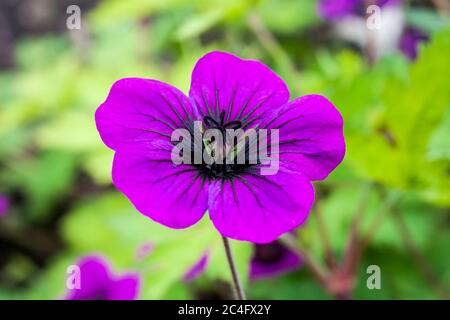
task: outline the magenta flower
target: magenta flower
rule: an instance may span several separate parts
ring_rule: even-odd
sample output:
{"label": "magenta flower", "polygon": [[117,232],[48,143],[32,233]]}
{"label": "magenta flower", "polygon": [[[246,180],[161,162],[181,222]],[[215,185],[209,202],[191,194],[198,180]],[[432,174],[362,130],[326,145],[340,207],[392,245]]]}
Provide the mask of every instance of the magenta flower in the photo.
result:
{"label": "magenta flower", "polygon": [[[270,69],[258,61],[244,60],[230,54],[221,52],[212,52],[200,59],[193,70],[189,97],[171,85],[154,80],[131,78],[119,80],[113,85],[105,102],[96,111],[96,124],[103,142],[115,152],[112,173],[113,184],[129,198],[138,211],[155,221],[172,228],[186,228],[198,222],[207,210],[214,225],[224,237],[266,244],[302,224],[307,217],[314,200],[314,192],[311,181],[324,179],[342,161],[345,151],[342,117],[336,108],[325,98],[319,95],[309,95],[289,101],[289,92],[285,83]],[[223,164],[202,162],[198,164],[174,164],[171,158],[173,147],[171,136],[175,129],[183,128],[192,134],[195,121],[201,121],[204,127],[224,131],[228,128],[247,130],[264,128],[279,130],[279,171],[273,175],[261,175],[261,164]],[[200,145],[195,144],[192,150],[206,150],[206,142],[201,140]]]}
{"label": "magenta flower", "polygon": [[9,199],[5,196],[1,194],[0,195],[0,216],[2,216],[6,214],[9,209],[10,205]]}
{"label": "magenta flower", "polygon": [[[360,17],[362,20],[367,14],[366,9],[368,5],[367,1],[363,0],[320,0],[318,3],[317,10],[319,14],[323,19],[338,22],[350,17]],[[410,60],[415,60],[417,56],[418,50],[420,43],[427,41],[429,37],[423,32],[407,25],[400,28],[404,30],[399,35],[398,44],[397,46],[400,52]],[[403,0],[375,0],[370,3],[377,5],[381,8],[389,6],[398,7],[402,5]],[[388,31],[390,34],[391,30]]]}
{"label": "magenta flower", "polygon": [[188,269],[186,273],[184,274],[183,279],[184,282],[190,282],[194,280],[200,276],[205,270],[208,264],[209,260],[209,253],[205,253],[192,267]]}
{"label": "magenta flower", "polygon": [[79,289],[69,289],[65,299],[70,300],[132,300],[137,298],[139,287],[139,279],[137,274],[131,273],[118,276],[113,275],[107,263],[103,258],[96,256],[88,256],[81,259],[77,264],[80,269],[80,285]]}
{"label": "magenta flower", "polygon": [[[366,16],[366,9],[368,5],[366,0],[320,0],[318,3],[318,11],[320,16],[325,19],[330,20],[338,20],[346,17],[350,15],[362,16]],[[375,0],[370,3],[376,5],[382,8],[382,7],[390,5],[400,5],[403,0]]]}
{"label": "magenta flower", "polygon": [[415,60],[417,58],[419,45],[423,42],[425,42],[430,38],[425,33],[415,28],[407,27],[403,32],[399,44],[399,48],[402,53],[411,60]]}
{"label": "magenta flower", "polygon": [[298,253],[291,250],[278,241],[267,244],[259,244],[255,245],[254,255],[253,256],[250,265],[250,271],[249,275],[252,280],[276,276],[299,268],[302,264],[302,260]]}
{"label": "magenta flower", "polygon": [[321,17],[331,20],[339,19],[344,17],[350,14],[354,14],[360,11],[358,7],[362,1],[356,0],[323,0],[318,2],[318,11]]}

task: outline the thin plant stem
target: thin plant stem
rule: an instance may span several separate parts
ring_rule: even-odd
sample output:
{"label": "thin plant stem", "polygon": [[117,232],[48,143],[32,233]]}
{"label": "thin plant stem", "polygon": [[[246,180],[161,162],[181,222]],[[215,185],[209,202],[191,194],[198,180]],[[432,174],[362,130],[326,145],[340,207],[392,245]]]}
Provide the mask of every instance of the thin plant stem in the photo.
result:
{"label": "thin plant stem", "polygon": [[[301,248],[299,242],[292,234],[288,233],[280,237],[280,241],[292,250],[302,257],[302,260],[306,268],[310,271],[317,282],[319,286],[321,286],[324,291],[333,296],[337,299],[342,300],[346,300],[351,299],[351,292],[347,291],[335,291],[333,283],[335,280],[334,276],[338,273],[330,273],[329,270],[324,270],[320,264],[304,249]],[[298,240],[301,240],[300,236]]]}
{"label": "thin plant stem", "polygon": [[388,194],[387,198],[382,206],[379,210],[375,218],[371,222],[371,223],[367,229],[365,236],[362,239],[360,248],[362,252],[365,250],[375,235],[378,229],[384,221],[384,218],[389,215],[392,211],[393,207],[398,203],[400,197],[398,193],[393,193],[389,195]]}
{"label": "thin plant stem", "polygon": [[361,199],[359,200],[352,224],[349,237],[348,237],[345,251],[343,261],[343,267],[344,272],[354,272],[353,268],[355,267],[355,259],[357,255],[358,247],[360,240],[360,227],[363,217],[367,210],[368,202],[372,189],[372,184],[367,184],[362,193]]}
{"label": "thin plant stem", "polygon": [[[316,199],[315,212],[315,213],[318,225],[320,236],[323,243],[325,254],[325,261],[328,267],[333,269],[336,265],[336,260],[334,256],[327,230],[325,224],[323,220],[320,202]],[[319,192],[317,197],[318,199],[319,197]]]}
{"label": "thin plant stem", "polygon": [[395,222],[405,246],[411,255],[417,266],[419,270],[429,284],[441,298],[446,299],[450,299],[450,294],[447,287],[440,282],[439,277],[435,273],[432,267],[419,249],[416,245],[406,223],[403,218],[399,212],[394,212],[393,216],[394,222]]}
{"label": "thin plant stem", "polygon": [[326,288],[327,282],[327,277],[326,273],[322,268],[305,250],[301,250],[295,237],[291,233],[287,233],[280,238],[280,241],[284,244],[290,249],[297,253],[301,256],[304,263],[318,283],[324,288]]}
{"label": "thin plant stem", "polygon": [[240,300],[246,300],[245,294],[242,287],[241,282],[240,282],[237,270],[232,253],[230,245],[228,238],[224,237],[222,237],[223,242],[226,254],[232,277],[232,279],[237,299]]}
{"label": "thin plant stem", "polygon": [[392,211],[394,205],[398,202],[399,198],[398,194],[394,193],[394,194],[389,195],[377,213],[375,218],[371,222],[365,234],[361,238],[355,233],[354,243],[352,245],[352,249],[347,252],[344,260],[344,268],[345,272],[350,273],[355,273],[358,265],[360,261],[363,254],[373,239],[376,233],[384,220]]}

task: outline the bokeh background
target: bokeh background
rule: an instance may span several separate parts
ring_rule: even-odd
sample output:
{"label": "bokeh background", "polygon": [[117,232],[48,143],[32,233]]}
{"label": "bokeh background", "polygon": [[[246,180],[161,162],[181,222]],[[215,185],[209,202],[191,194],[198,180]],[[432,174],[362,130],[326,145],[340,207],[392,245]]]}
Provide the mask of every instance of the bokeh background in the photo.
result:
{"label": "bokeh background", "polygon": [[[306,224],[298,230],[297,249],[322,268],[331,280],[325,285],[318,283],[307,264],[273,277],[249,279],[249,262],[256,252],[253,244],[233,242],[233,248],[248,297],[259,299],[331,299],[336,297],[334,286],[346,286],[354,299],[448,299],[450,279],[450,80],[450,55],[449,0],[405,1],[382,35],[372,37],[359,17],[352,20],[332,19],[319,14],[317,1],[309,0],[102,0],[1,0],[0,5],[0,299],[59,299],[65,295],[66,269],[81,257],[93,253],[103,255],[116,273],[133,270],[141,275],[140,299],[185,299],[230,298],[229,274],[220,238],[208,219],[187,230],[169,230],[140,215],[110,183],[112,152],[103,145],[95,128],[94,113],[115,80],[129,76],[159,79],[188,91],[191,71],[197,59],[211,50],[223,50],[248,58],[261,60],[284,78],[290,88],[292,97],[312,93],[324,94],[338,107],[344,117],[347,152],[344,162],[326,181],[316,184],[317,202]],[[395,31],[418,29],[425,40],[419,45],[417,59],[406,56],[392,44],[401,41]],[[203,273],[193,281],[183,281],[186,272],[206,251],[210,253],[209,263]],[[81,30],[67,30],[67,6],[74,4],[81,8]],[[369,290],[366,284],[368,265],[378,265],[381,271],[381,290]],[[340,276],[340,265],[350,261],[347,252],[357,243],[361,249],[352,271]],[[333,267],[329,260],[330,251],[337,263]],[[276,258],[268,254],[267,263]]]}

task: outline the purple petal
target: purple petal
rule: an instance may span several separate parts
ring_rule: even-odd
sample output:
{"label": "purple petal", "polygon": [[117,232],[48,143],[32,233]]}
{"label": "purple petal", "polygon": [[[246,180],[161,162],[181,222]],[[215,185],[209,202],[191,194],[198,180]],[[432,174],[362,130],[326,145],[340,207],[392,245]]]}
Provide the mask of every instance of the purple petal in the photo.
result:
{"label": "purple petal", "polygon": [[343,120],[338,110],[325,97],[318,95],[306,95],[290,102],[266,120],[269,129],[279,129],[280,143],[280,161],[286,167],[294,171],[298,171],[312,180],[321,180],[327,177],[330,172],[343,160],[345,153],[345,144],[343,130]]}
{"label": "purple petal", "polygon": [[357,14],[357,8],[361,1],[362,0],[322,0],[318,2],[318,11],[320,16],[325,19],[334,20],[340,19],[346,16],[353,14]]}
{"label": "purple petal", "polygon": [[5,196],[1,194],[0,195],[0,216],[2,216],[6,214],[9,209],[10,205],[9,199]]}
{"label": "purple petal", "polygon": [[285,172],[282,167],[276,175],[263,176],[258,173],[250,174],[245,174],[241,177],[231,181],[216,182],[210,186],[209,207],[210,216],[215,226],[223,236],[238,240],[249,241],[256,243],[268,243],[273,241],[283,234],[299,226],[305,221],[312,206],[314,198],[314,190],[307,178],[299,174]]}
{"label": "purple petal", "polygon": [[174,129],[183,128],[186,120],[193,116],[194,112],[188,98],[176,88],[158,81],[138,78],[126,78],[118,81],[113,85],[106,100],[97,110],[95,116],[97,128],[104,143],[112,149],[117,150],[122,146],[129,146],[135,144],[143,144],[160,140],[170,141],[170,136]]}
{"label": "purple petal", "polygon": [[171,159],[171,153],[173,146],[170,142],[170,137],[174,129],[184,128],[187,121],[191,121],[195,113],[187,97],[177,89],[167,84],[152,80],[130,78],[117,81],[113,86],[107,99],[99,108],[96,113],[97,127],[104,142],[116,152],[113,165],[113,182],[118,189],[125,194],[140,212],[158,222],[167,226],[175,228],[182,228],[192,225],[200,219],[206,210],[206,188],[193,169],[185,165],[176,166]]}
{"label": "purple petal", "polygon": [[137,299],[139,291],[139,277],[135,274],[128,274],[116,279],[115,279],[109,284],[107,298],[106,300],[132,300]]}
{"label": "purple petal", "polygon": [[241,59],[233,55],[222,52],[212,52],[199,59],[192,73],[190,96],[197,104],[202,115],[213,115],[218,116],[224,110],[226,121],[239,120],[244,120],[248,123],[254,124],[258,122],[259,117],[272,108],[279,107],[289,100],[289,91],[282,79],[266,66],[258,61]]}
{"label": "purple petal", "polygon": [[[317,9],[319,14],[323,19],[332,20],[339,20],[347,17],[352,15],[365,16],[368,5],[367,0],[320,0],[318,3],[318,7]],[[382,7],[395,5],[396,7],[402,3],[402,0],[376,0],[372,3],[382,8]]]}
{"label": "purple petal", "polygon": [[301,257],[295,252],[287,248],[278,241],[275,241],[268,244],[261,244],[255,245],[255,252],[250,264],[250,279],[254,280],[257,279],[275,276],[281,274],[297,269],[302,265]]}
{"label": "purple petal", "polygon": [[139,281],[137,274],[128,274],[115,279],[111,273],[107,261],[101,257],[97,256],[88,256],[79,260],[77,264],[80,269],[80,289],[70,289],[65,299],[72,300],[117,300],[134,299],[137,297]]}
{"label": "purple petal", "polygon": [[112,171],[113,183],[133,204],[141,213],[155,221],[171,228],[185,228],[194,224],[201,219],[207,209],[207,184],[198,175],[197,169],[189,165],[176,165],[172,162],[169,154],[156,150],[152,147],[138,149],[133,147],[129,149],[122,149],[115,154]]}
{"label": "purple petal", "polygon": [[70,290],[66,298],[70,300],[85,300],[105,298],[110,280],[109,277],[109,273],[107,263],[103,258],[96,256],[89,256],[81,259],[77,264],[80,269],[80,288]]}
{"label": "purple petal", "polygon": [[411,60],[415,60],[417,57],[419,45],[423,42],[427,41],[430,38],[426,34],[419,30],[414,28],[406,28],[403,33],[400,39],[399,46],[400,51],[408,58]]}
{"label": "purple petal", "polygon": [[390,6],[399,6],[403,4],[403,0],[378,0],[376,4],[381,7]]}
{"label": "purple petal", "polygon": [[206,268],[208,263],[209,255],[210,254],[206,253],[186,272],[183,278],[184,283],[185,282],[190,282],[194,280],[200,276],[204,271]]}

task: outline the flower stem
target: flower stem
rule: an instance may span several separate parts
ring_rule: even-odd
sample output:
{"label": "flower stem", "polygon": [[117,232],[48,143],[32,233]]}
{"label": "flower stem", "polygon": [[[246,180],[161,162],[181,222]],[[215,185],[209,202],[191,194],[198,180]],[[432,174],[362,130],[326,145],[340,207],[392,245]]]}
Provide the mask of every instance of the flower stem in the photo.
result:
{"label": "flower stem", "polygon": [[399,231],[401,237],[405,245],[407,250],[408,250],[420,271],[424,275],[425,279],[429,284],[441,298],[446,300],[450,299],[450,293],[447,286],[445,284],[441,283],[439,278],[434,271],[432,266],[428,262],[426,258],[422,253],[415,243],[413,238],[403,217],[400,213],[394,210],[393,215],[394,221]]}
{"label": "flower stem", "polygon": [[239,279],[236,267],[232,253],[230,245],[228,238],[224,237],[222,237],[227,258],[231,273],[234,287],[236,294],[238,300],[246,300],[246,298]]}

